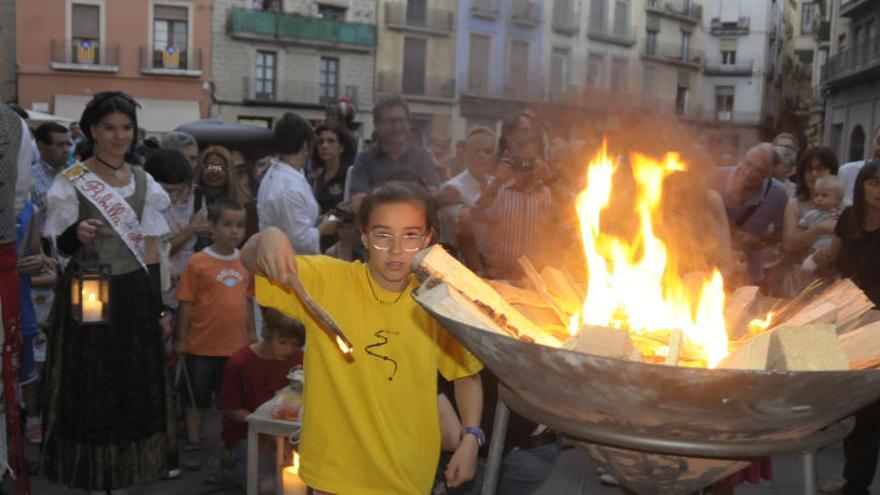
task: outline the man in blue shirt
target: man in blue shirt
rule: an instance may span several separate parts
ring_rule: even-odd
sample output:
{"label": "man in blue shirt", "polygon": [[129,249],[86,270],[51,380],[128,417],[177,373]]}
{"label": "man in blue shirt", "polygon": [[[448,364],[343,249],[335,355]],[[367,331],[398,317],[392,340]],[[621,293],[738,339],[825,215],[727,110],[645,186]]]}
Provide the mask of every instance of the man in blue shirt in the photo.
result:
{"label": "man in blue shirt", "polygon": [[778,241],[781,237],[784,213],[788,198],[784,189],[779,182],[772,180],[771,174],[781,159],[771,143],[761,143],[748,150],[743,160],[736,167],[720,167],[709,177],[709,187],[717,191],[723,199],[732,234],[731,238],[736,249],[743,251],[747,258],[749,278],[753,284],[760,285],[764,280],[763,268],[766,246]]}

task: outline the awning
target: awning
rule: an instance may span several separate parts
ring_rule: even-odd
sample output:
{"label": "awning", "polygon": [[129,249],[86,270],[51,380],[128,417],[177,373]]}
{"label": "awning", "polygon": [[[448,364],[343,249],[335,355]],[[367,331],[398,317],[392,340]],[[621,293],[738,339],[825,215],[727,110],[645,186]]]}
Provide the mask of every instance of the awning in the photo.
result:
{"label": "awning", "polygon": [[28,120],[35,122],[54,122],[66,125],[73,121],[71,119],[59,116],[33,110],[26,110],[28,116]]}
{"label": "awning", "polygon": [[[195,100],[168,100],[141,98],[133,95],[141,106],[137,113],[139,126],[145,129],[147,133],[166,133],[185,123],[200,119],[200,111],[199,102]],[[67,95],[56,95],[54,101],[55,113],[68,119],[78,121],[91,96]]]}

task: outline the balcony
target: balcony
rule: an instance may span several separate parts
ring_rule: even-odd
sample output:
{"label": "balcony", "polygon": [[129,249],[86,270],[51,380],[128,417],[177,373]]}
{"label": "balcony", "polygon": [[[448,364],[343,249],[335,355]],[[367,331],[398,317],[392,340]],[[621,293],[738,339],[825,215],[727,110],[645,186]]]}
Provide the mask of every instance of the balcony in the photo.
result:
{"label": "balcony", "polygon": [[733,76],[748,77],[753,75],[754,71],[754,61],[751,59],[739,59],[735,64],[723,63],[722,58],[711,58],[706,60],[704,67],[704,73],[708,76]]}
{"label": "balcony", "polygon": [[511,23],[517,25],[525,27],[537,27],[541,22],[541,6],[536,2],[528,0],[513,0],[511,7],[511,15],[510,19]]}
{"label": "balcony", "polygon": [[588,29],[587,37],[593,40],[629,47],[635,45],[637,39],[635,29],[632,25],[628,25],[617,23],[613,23],[610,27],[608,22],[602,22],[601,20],[590,22]]}
{"label": "balcony", "polygon": [[377,40],[376,26],[371,24],[350,22],[297,15],[258,11],[237,7],[230,10],[227,28],[230,36],[243,40],[256,41],[280,41],[293,44],[309,44],[324,47],[329,46],[342,47],[357,51],[369,51],[376,46]]}
{"label": "balcony", "polygon": [[573,36],[578,34],[579,30],[579,21],[580,17],[579,13],[578,4],[567,1],[556,0],[553,6],[552,30],[560,34]]}
{"label": "balcony", "polygon": [[50,65],[52,69],[57,70],[79,71],[109,73],[116,73],[119,69],[119,43],[101,43],[96,40],[77,39],[69,40],[52,40]]}
{"label": "balcony", "polygon": [[543,88],[539,85],[530,85],[525,83],[519,84],[508,83],[501,85],[492,85],[483,80],[473,80],[468,82],[461,90],[462,96],[470,96],[490,98],[505,100],[528,101],[544,101],[544,93]]}
{"label": "balcony", "polygon": [[711,21],[711,28],[710,26],[711,35],[716,36],[748,35],[750,31],[750,17],[740,17],[738,21],[734,22],[723,22],[718,18],[713,18]]}
{"label": "balcony", "polygon": [[686,0],[678,0],[663,2],[660,0],[648,0],[646,7],[646,11],[681,21],[696,24],[700,22],[702,18],[702,5]]}
{"label": "balcony", "polygon": [[732,110],[707,109],[701,116],[700,120],[711,122],[724,125],[762,125],[764,121],[762,114],[759,112],[747,112]]}
{"label": "balcony", "polygon": [[880,79],[880,36],[879,36],[846,50],[842,51],[831,57],[825,65],[823,78],[826,85],[833,86],[846,85]]}
{"label": "balcony", "polygon": [[821,43],[826,43],[830,42],[830,32],[831,22],[826,20],[819,19],[817,18],[814,24],[814,32],[816,36],[817,41]]}
{"label": "balcony", "polygon": [[839,16],[844,17],[857,18],[876,10],[877,5],[876,0],[843,0],[841,3]]}
{"label": "balcony", "polygon": [[415,9],[408,9],[406,4],[390,3],[385,5],[386,10],[385,15],[386,26],[391,29],[398,29],[411,30],[446,36],[450,35],[454,30],[454,14],[451,10],[427,9],[421,12]]}
{"label": "balcony", "polygon": [[147,75],[156,75],[198,77],[202,76],[202,49],[188,49],[172,46],[164,47],[156,47],[140,46],[140,73]]}
{"label": "balcony", "polygon": [[380,93],[400,94],[413,99],[422,99],[447,102],[453,100],[455,96],[455,82],[454,78],[438,77],[410,77],[404,78],[401,72],[379,72],[376,91]]}
{"label": "balcony", "polygon": [[298,108],[306,107],[311,108],[322,108],[340,96],[345,96],[351,99],[356,106],[359,102],[359,87],[352,85],[347,85],[342,88],[344,92],[335,96],[321,97],[321,86],[319,82],[287,80],[275,83],[270,92],[263,91],[257,92],[253,76],[245,76],[242,80],[242,100],[248,104],[270,106]]}
{"label": "balcony", "polygon": [[642,57],[645,59],[694,69],[700,69],[704,58],[703,51],[692,48],[685,50],[681,44],[657,42],[653,46],[647,43],[643,49]]}
{"label": "balcony", "polygon": [[497,0],[471,0],[470,12],[472,16],[483,18],[489,20],[496,20],[500,17],[500,12],[495,3]]}

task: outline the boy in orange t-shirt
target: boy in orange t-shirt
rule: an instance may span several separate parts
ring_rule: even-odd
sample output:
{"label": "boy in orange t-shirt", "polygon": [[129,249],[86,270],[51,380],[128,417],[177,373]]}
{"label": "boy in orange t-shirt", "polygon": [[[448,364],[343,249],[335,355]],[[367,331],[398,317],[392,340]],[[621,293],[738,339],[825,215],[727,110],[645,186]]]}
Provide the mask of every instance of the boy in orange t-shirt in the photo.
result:
{"label": "boy in orange t-shirt", "polygon": [[202,459],[201,435],[203,411],[211,406],[212,396],[219,393],[226,361],[229,356],[256,339],[253,303],[253,276],[240,262],[237,246],[242,242],[245,230],[245,209],[234,200],[218,199],[210,207],[208,217],[212,230],[214,243],[190,258],[181,277],[177,293],[180,303],[175,350],[185,358],[186,386],[183,390],[187,431],[187,441],[181,463],[187,469],[196,470],[201,467]]}

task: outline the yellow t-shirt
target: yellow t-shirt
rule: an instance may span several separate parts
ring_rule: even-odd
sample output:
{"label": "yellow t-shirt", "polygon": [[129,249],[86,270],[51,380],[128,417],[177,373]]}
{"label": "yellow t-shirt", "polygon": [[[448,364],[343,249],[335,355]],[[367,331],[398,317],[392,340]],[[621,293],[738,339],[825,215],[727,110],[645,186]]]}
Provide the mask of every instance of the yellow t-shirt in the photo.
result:
{"label": "yellow t-shirt", "polygon": [[262,277],[256,277],[257,302],[299,319],[306,326],[307,338],[304,362],[305,377],[303,424],[300,438],[301,476],[312,488],[336,494],[426,494],[430,492],[439,456],[440,440],[437,394],[437,371],[449,381],[472,375],[482,369],[482,364],[467,351],[414,301],[410,293],[417,285],[415,277],[396,303],[384,304],[376,300],[394,301],[398,295],[384,290],[368,277],[368,267],[360,262],[349,263],[323,256],[297,256],[299,276],[307,291],[335,320],[353,343],[354,351],[350,360],[341,353],[332,337],[314,322],[292,293]]}

